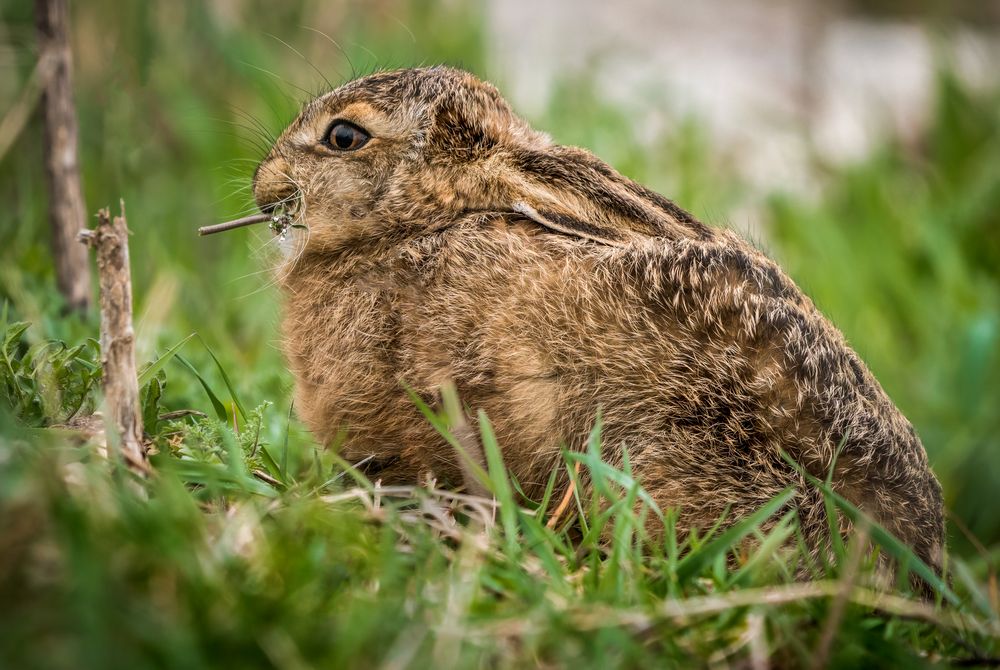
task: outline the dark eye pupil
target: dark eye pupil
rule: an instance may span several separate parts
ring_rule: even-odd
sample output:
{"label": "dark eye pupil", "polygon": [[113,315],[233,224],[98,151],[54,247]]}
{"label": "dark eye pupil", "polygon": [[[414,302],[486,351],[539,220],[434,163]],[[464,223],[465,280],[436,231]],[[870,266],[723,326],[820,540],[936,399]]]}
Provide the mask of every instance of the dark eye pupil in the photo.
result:
{"label": "dark eye pupil", "polygon": [[351,151],[359,149],[365,145],[372,137],[363,129],[347,121],[339,120],[335,120],[332,124],[328,131],[328,135],[323,141],[328,147],[344,151]]}
{"label": "dark eye pupil", "polygon": [[359,138],[359,133],[353,128],[344,124],[338,124],[333,131],[333,141],[338,148],[345,149],[352,148],[355,143]]}

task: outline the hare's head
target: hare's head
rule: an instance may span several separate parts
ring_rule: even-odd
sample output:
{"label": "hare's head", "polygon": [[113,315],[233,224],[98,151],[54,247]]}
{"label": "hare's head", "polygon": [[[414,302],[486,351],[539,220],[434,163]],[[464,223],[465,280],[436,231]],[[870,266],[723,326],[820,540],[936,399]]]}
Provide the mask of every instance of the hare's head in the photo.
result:
{"label": "hare's head", "polygon": [[680,227],[701,232],[701,226],[669,201],[628,180],[585,151],[556,145],[517,116],[496,89],[468,73],[444,67],[383,72],[352,81],[308,103],[299,116],[282,134],[254,175],[254,194],[259,207],[266,212],[282,209],[308,230],[307,249],[321,250],[347,247],[373,238],[404,237],[447,224],[473,212],[511,212],[557,231],[616,245],[636,235],[676,235]]}

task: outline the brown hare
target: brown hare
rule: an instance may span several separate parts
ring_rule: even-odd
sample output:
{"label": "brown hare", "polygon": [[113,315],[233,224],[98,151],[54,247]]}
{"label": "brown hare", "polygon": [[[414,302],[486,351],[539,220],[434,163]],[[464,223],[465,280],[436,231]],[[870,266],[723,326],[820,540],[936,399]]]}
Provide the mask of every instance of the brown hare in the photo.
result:
{"label": "brown hare", "polygon": [[295,408],[321,442],[342,441],[343,455],[355,461],[367,458],[384,482],[419,482],[428,472],[445,484],[463,482],[457,455],[419,414],[404,387],[434,401],[442,384],[453,382],[464,405],[487,413],[495,427],[505,462],[528,495],[538,495],[560,458],[560,447],[580,448],[598,413],[602,414],[605,458],[627,451],[633,470],[659,505],[679,509],[679,528],[709,527],[729,508],[729,520],[740,519],[792,484],[804,533],[816,549],[824,545],[828,524],[821,493],[805,477],[832,478],[832,487],[911,546],[926,563],[940,567],[944,541],[941,492],[917,435],[841,335],[773,261],[731,232],[707,227],[669,200],[628,179],[585,150],[557,145],[516,116],[495,88],[460,70],[436,67],[383,72],[355,80],[307,104],[256,170],[253,193],[260,208],[295,220],[279,275],[285,296],[284,348],[297,383]]}

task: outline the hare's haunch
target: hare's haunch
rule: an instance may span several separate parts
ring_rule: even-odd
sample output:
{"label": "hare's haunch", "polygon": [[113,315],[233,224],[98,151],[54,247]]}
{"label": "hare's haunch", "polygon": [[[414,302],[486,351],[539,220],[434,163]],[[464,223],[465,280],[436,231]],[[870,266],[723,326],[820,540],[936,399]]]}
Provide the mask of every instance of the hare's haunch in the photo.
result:
{"label": "hare's haunch", "polygon": [[773,261],[731,232],[706,227],[671,201],[624,177],[585,150],[557,145],[516,116],[494,87],[456,69],[431,68],[384,72],[353,81],[309,103],[281,136],[253,178],[256,200],[265,213],[279,211],[296,221],[279,274],[286,298],[283,345],[297,382],[296,409],[322,443],[342,436],[345,457],[374,463],[382,481],[416,482],[429,472],[440,482],[462,483],[462,468],[454,452],[421,416],[407,395],[405,384],[434,404],[442,384],[453,382],[464,405],[487,413],[495,427],[506,464],[529,496],[539,494],[560,458],[560,447],[579,448],[599,411],[603,417],[604,457],[613,459],[626,449],[634,472],[659,505],[679,509],[679,528],[708,527],[728,508],[730,522],[751,512],[792,484],[804,533],[817,552],[827,545],[829,528],[822,495],[806,477],[831,478],[834,489],[913,547],[924,561],[938,568],[943,550],[942,494],[917,435],[843,338]]}

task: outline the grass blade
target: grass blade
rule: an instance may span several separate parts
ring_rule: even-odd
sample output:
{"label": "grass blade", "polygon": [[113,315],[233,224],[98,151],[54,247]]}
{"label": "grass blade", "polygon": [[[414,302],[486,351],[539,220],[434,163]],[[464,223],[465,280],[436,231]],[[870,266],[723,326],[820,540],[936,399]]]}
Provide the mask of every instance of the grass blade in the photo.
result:
{"label": "grass blade", "polygon": [[174,357],[191,372],[201,384],[209,398],[218,419],[224,423],[228,423],[228,416],[225,407],[211,388],[195,367],[186,359],[177,352]]}
{"label": "grass blade", "polygon": [[478,416],[483,447],[487,461],[489,481],[494,495],[499,503],[501,522],[504,532],[507,557],[514,558],[520,555],[520,546],[518,542],[518,509],[514,500],[513,493],[499,447],[494,432],[485,412],[479,410]]}
{"label": "grass blade", "polygon": [[138,377],[138,385],[140,389],[146,386],[153,378],[179,351],[186,343],[194,337],[196,333],[192,333],[186,337],[169,349],[161,356],[147,366]]}
{"label": "grass blade", "polygon": [[888,554],[902,565],[906,565],[908,570],[916,574],[928,585],[943,596],[951,605],[960,606],[961,600],[937,574],[934,570],[919,558],[912,549],[883,527],[865,514],[850,502],[834,491],[827,491],[833,498],[838,507],[845,512],[855,526],[862,522],[869,524],[872,539]]}
{"label": "grass blade", "polygon": [[937,574],[934,570],[919,558],[912,549],[834,490],[823,481],[810,474],[786,453],[782,452],[783,458],[824,494],[832,499],[838,509],[842,510],[855,527],[862,522],[868,525],[872,539],[892,558],[896,559],[898,563],[917,575],[929,586],[939,593],[952,605],[959,606],[962,601]]}
{"label": "grass blade", "polygon": [[212,350],[204,340],[199,335],[199,339],[214,362],[230,394],[234,404],[240,415],[243,420],[247,421],[249,416],[244,407],[234,386],[224,368]]}
{"label": "grass blade", "polygon": [[283,472],[275,460],[270,453],[266,446],[262,444],[260,448],[261,457],[265,466],[271,475],[273,476],[283,484],[287,484]]}
{"label": "grass blade", "polygon": [[[446,412],[440,415],[426,404],[416,391],[404,384],[404,388],[411,400],[425,418],[456,452],[474,477],[486,488],[490,489],[490,477],[455,436],[451,429],[451,423],[456,417],[449,417]],[[457,395],[453,387],[442,387],[445,402],[453,404],[457,409],[453,409],[453,414],[457,415],[461,411],[458,405]]]}
{"label": "grass blade", "polygon": [[[578,462],[590,469],[592,478],[600,478],[611,481],[627,491],[637,484],[634,478],[624,472],[613,467],[591,453],[584,453],[568,451],[565,455],[567,461]],[[637,490],[638,497],[662,520],[664,516],[662,511],[650,495],[640,486]]]}
{"label": "grass blade", "polygon": [[696,550],[692,551],[678,562],[676,572],[678,581],[683,582],[695,577],[714,562],[718,556],[724,555],[746,536],[781,509],[793,498],[795,491],[794,487],[789,487],[775,497],[754,513],[727,529],[716,538]]}

